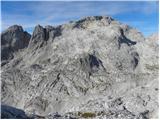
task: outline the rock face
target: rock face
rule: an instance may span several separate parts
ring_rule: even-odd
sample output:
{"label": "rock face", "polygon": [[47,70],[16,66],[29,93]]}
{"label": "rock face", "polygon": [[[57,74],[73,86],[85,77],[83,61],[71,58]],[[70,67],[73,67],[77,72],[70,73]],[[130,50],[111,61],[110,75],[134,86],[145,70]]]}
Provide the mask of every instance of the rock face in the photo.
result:
{"label": "rock face", "polygon": [[17,109],[13,107],[5,105],[1,105],[1,118],[4,119],[27,119],[28,118],[24,111],[23,110]]}
{"label": "rock face", "polygon": [[[149,39],[144,38],[140,32],[129,26],[121,23],[108,16],[95,16],[93,17],[88,17],[81,20],[57,26],[47,26],[44,28],[39,25],[36,26],[29,42],[22,47],[12,47],[16,50],[24,47],[24,50],[17,53],[11,61],[2,67],[2,102],[8,105],[15,106],[24,110],[29,114],[33,113],[37,115],[41,115],[47,118],[158,118],[158,110],[159,106],[158,101],[158,95],[159,91],[158,82],[158,45],[155,51],[155,45],[151,46],[152,42],[149,42]],[[13,36],[4,40],[12,41]],[[23,30],[19,28],[18,30],[24,34]],[[58,114],[53,114],[58,112]]]}
{"label": "rock face", "polygon": [[24,29],[22,27],[17,25],[12,25],[14,26],[9,27],[6,31],[2,32],[1,37],[1,59],[3,63],[4,61],[12,59],[15,56],[12,54],[20,49],[26,48],[28,46],[31,35],[28,33],[22,30]]}
{"label": "rock face", "polygon": [[42,47],[43,47],[43,45],[47,44],[48,39],[49,40],[53,40],[54,38],[55,37],[60,35],[60,27],[55,28],[51,26],[46,26],[45,28],[41,27],[43,26],[37,25],[34,30],[29,44],[28,49],[32,49],[35,48],[34,50],[39,48]]}

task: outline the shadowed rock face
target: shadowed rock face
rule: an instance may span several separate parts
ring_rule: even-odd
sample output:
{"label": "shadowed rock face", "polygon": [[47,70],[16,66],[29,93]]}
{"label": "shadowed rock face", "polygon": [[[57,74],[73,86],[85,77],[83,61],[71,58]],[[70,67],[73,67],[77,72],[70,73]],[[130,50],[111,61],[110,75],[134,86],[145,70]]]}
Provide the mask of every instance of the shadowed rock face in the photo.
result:
{"label": "shadowed rock face", "polygon": [[100,70],[104,70],[105,72],[105,69],[103,65],[102,61],[93,54],[88,54],[83,57],[85,58],[80,58],[80,62],[83,72],[84,70],[87,74],[88,73],[89,76],[96,72]]}
{"label": "shadowed rock face", "polygon": [[36,48],[34,49],[37,49],[42,47],[47,44],[45,43],[50,40],[53,40],[56,36],[60,36],[61,35],[60,31],[61,33],[61,28],[59,25],[58,27],[46,26],[45,28],[41,27],[43,26],[37,25],[34,30],[28,47],[30,49]]}
{"label": "shadowed rock face", "polygon": [[1,118],[4,119],[26,119],[30,118],[28,117],[27,116],[23,110],[19,109],[9,106],[5,105],[1,105]]}
{"label": "shadowed rock face", "polygon": [[[36,26],[31,37],[23,37],[27,34],[23,31],[22,27],[16,26],[10,28],[3,33],[2,34],[2,54],[3,60],[10,60],[2,66],[2,102],[8,105],[15,106],[22,109],[29,114],[33,113],[40,117],[49,118],[86,118],[90,117],[97,118],[157,118],[158,104],[158,57],[158,44],[151,45],[155,42],[149,42],[149,40],[154,38],[150,37],[146,39],[139,31],[127,25],[121,23],[108,16],[94,16],[92,17],[87,17],[81,20],[57,26],[49,26],[43,27],[39,25]],[[23,49],[23,51],[18,50]]]}
{"label": "shadowed rock face", "polygon": [[3,63],[3,60],[8,60],[13,59],[14,56],[13,53],[19,50],[27,47],[28,46],[31,35],[28,33],[22,30],[24,29],[22,27],[17,25],[12,25],[14,26],[9,27],[6,31],[2,32],[1,37],[1,52],[2,50],[1,59]]}

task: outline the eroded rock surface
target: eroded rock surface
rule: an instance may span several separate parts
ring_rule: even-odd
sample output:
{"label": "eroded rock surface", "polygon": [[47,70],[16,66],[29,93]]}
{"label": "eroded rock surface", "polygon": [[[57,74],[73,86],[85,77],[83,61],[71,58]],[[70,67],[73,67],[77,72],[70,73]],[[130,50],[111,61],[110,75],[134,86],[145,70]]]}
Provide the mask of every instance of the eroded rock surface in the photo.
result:
{"label": "eroded rock surface", "polygon": [[[27,47],[26,47],[21,51],[15,54],[14,58],[2,67],[2,102],[8,105],[15,106],[24,110],[28,114],[34,114],[41,118],[157,118],[159,105],[158,100],[159,87],[158,86],[158,52],[154,45],[151,47],[152,42],[147,39],[137,30],[127,25],[121,23],[108,16],[97,16],[93,17],[88,17],[78,21],[72,22],[58,26],[49,26],[43,27],[39,25],[36,26]],[[5,54],[5,50],[3,50],[1,54]],[[8,40],[12,39],[12,35],[11,38],[5,38]]]}
{"label": "eroded rock surface", "polygon": [[1,37],[1,59],[3,64],[7,62],[9,60],[14,58],[14,52],[16,52],[21,49],[26,48],[28,46],[31,35],[25,31],[24,31],[22,27],[17,25],[12,25],[14,26],[9,27],[6,31],[2,32]]}

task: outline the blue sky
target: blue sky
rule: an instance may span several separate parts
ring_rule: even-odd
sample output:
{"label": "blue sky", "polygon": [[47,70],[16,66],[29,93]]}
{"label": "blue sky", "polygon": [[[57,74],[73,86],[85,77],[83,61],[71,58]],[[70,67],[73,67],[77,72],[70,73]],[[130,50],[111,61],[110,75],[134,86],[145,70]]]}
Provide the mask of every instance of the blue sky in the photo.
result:
{"label": "blue sky", "polygon": [[36,1],[32,2],[18,1],[2,1],[1,3],[2,29],[3,30],[10,26],[14,24],[22,25],[25,30],[29,32],[32,32],[35,25],[40,24],[44,26],[47,25],[56,25],[68,22],[72,20],[77,20],[86,16],[104,15],[108,15],[121,22],[129,25],[136,28],[140,31],[146,36],[147,36],[155,32],[158,32],[158,17],[159,19],[158,12],[158,2],[154,1],[131,1],[129,2],[125,1],[121,2],[111,1],[110,2],[104,1],[99,2],[97,1],[90,1],[86,2],[84,1],[76,2],[70,1],[66,2],[62,1],[57,2],[55,1]]}

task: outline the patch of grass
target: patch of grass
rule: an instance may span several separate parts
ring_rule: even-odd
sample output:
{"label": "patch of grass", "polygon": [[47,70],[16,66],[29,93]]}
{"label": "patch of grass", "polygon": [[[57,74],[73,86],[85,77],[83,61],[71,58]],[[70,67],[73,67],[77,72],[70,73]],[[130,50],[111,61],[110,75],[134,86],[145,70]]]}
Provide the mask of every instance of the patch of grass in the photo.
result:
{"label": "patch of grass", "polygon": [[91,112],[84,112],[86,113],[83,113],[82,112],[81,117],[86,118],[92,118],[96,117],[96,114]]}
{"label": "patch of grass", "polygon": [[146,64],[145,67],[150,70],[154,70],[159,69],[159,66],[157,65],[152,65]]}

